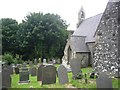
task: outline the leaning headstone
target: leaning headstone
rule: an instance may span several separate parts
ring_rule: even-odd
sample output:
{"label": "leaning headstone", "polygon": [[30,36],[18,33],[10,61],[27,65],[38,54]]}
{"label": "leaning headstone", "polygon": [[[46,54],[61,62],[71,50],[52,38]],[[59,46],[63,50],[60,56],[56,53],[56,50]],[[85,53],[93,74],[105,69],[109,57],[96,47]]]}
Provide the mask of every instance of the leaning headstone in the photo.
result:
{"label": "leaning headstone", "polygon": [[8,68],[3,68],[2,71],[2,88],[10,88],[11,86],[11,77],[10,74],[11,76],[10,72]]}
{"label": "leaning headstone", "polygon": [[72,70],[73,76],[76,77],[77,77],[77,75],[81,72],[80,68],[81,68],[80,60],[76,59],[72,59],[71,61],[70,59],[70,66]]}
{"label": "leaning headstone", "polygon": [[58,74],[59,82],[60,84],[64,84],[68,82],[68,79],[67,70],[64,65],[60,65],[58,69]]}
{"label": "leaning headstone", "polygon": [[19,79],[20,79],[19,83],[29,83],[30,82],[29,77],[29,72],[27,67],[22,67],[19,75]]}
{"label": "leaning headstone", "polygon": [[110,87],[112,90],[112,83],[111,79],[108,77],[109,76],[104,73],[99,74],[101,75],[96,79],[97,88],[109,88],[109,90],[110,90]]}
{"label": "leaning headstone", "polygon": [[36,68],[34,67],[32,68],[31,69],[31,76],[36,76]]}
{"label": "leaning headstone", "polygon": [[52,84],[56,83],[56,67],[52,65],[47,65],[49,66],[44,66],[42,70],[42,85],[47,84]]}
{"label": "leaning headstone", "polygon": [[19,68],[17,67],[15,67],[15,74],[19,74]]}
{"label": "leaning headstone", "polygon": [[42,81],[42,70],[44,66],[44,65],[41,64],[38,68],[37,77],[37,81]]}

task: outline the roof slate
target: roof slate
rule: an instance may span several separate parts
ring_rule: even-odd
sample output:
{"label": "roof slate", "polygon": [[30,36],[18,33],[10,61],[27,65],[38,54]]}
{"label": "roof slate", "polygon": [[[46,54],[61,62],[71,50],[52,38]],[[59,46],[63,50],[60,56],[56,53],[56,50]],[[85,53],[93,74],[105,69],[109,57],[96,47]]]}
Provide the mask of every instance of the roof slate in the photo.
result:
{"label": "roof slate", "polygon": [[70,45],[73,52],[90,52],[90,51],[87,46],[85,42],[85,36],[71,36],[70,41]]}
{"label": "roof slate", "polygon": [[102,14],[99,14],[97,15],[84,20],[78,28],[74,31],[73,35],[76,36],[86,36],[85,41],[86,42],[95,42],[95,40],[94,35],[96,31],[102,16]]}

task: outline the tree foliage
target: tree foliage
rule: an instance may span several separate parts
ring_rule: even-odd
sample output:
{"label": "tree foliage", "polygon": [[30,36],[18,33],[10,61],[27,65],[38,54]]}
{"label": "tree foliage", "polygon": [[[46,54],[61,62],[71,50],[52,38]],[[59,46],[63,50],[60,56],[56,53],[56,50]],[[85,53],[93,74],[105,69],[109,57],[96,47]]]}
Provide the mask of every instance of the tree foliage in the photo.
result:
{"label": "tree foliage", "polygon": [[[21,22],[23,23],[18,24],[16,20],[10,19],[2,19],[2,23],[3,41],[3,52],[10,52],[10,53],[22,55],[23,59],[28,60],[26,59],[41,58],[39,57],[51,59],[54,58],[61,58],[63,55],[63,53],[67,38],[67,30],[66,32],[67,27],[66,23],[64,20],[63,21],[59,15],[50,14],[36,13],[31,13],[24,18],[26,19]],[[10,46],[11,47],[6,47],[6,46]]]}
{"label": "tree foliage", "polygon": [[3,53],[7,52],[14,53],[16,52],[16,33],[18,30],[18,22],[16,20],[9,18],[3,18],[2,20],[1,18],[2,24],[2,29],[1,27],[2,31],[2,51]]}

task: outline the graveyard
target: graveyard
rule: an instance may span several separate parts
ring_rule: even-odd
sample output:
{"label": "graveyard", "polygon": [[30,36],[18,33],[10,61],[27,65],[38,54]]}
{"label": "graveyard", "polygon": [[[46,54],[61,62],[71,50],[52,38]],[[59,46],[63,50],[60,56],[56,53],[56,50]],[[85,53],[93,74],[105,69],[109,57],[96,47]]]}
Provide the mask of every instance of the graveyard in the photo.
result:
{"label": "graveyard", "polygon": [[120,90],[120,71],[119,73],[120,65],[120,50],[119,52],[120,46],[120,12],[119,14],[120,8],[120,0],[109,0],[106,7],[104,13],[96,15],[92,17],[85,19],[85,14],[82,6],[78,15],[78,20],[77,27],[76,31],[72,32],[70,31],[66,31],[67,25],[63,19],[62,21],[61,16],[48,13],[49,14],[37,13],[32,13],[25,18],[19,25],[17,21],[11,19],[7,19],[3,18],[2,21],[3,38],[3,42],[2,47],[3,53],[0,57],[2,57],[3,61],[0,61],[0,76],[0,80],[3,88],[13,89],[20,88],[26,89],[43,88],[63,88],[61,89],[70,88],[75,89],[82,88],[93,89],[98,90],[99,89]]}
{"label": "graveyard", "polygon": [[[92,73],[92,68],[90,67],[86,68],[82,68],[82,70],[81,68],[83,76],[85,73],[86,75],[87,83],[85,80],[85,76],[81,77],[83,78],[77,79],[73,79],[73,75],[72,72],[68,72],[66,73],[68,77],[68,80],[67,77],[61,76],[63,78],[60,78],[64,80],[63,81],[59,81],[59,72],[57,76],[56,74],[56,81],[51,83],[52,84],[47,83],[49,84],[43,84],[42,86],[42,81],[40,80],[39,82],[37,79],[37,73],[34,75],[30,75],[33,73],[29,73],[29,81],[31,82],[25,83],[27,82],[19,83],[20,77],[20,73],[18,74],[19,73],[15,73],[15,70],[11,75],[11,88],[27,88],[25,89],[30,88],[96,88],[96,77],[92,78],[90,78],[90,73]],[[112,81],[112,87],[114,88],[116,88],[120,87],[118,85],[118,79],[113,78]],[[60,66],[60,64],[55,64],[55,66],[57,69],[57,71]],[[32,66],[35,68],[37,68],[37,65]],[[27,66],[29,69],[30,71],[30,67],[28,64]],[[66,77],[67,81],[65,79]],[[64,71],[63,69],[62,71]],[[6,83],[8,83],[7,81]],[[64,83],[61,83],[62,82]]]}

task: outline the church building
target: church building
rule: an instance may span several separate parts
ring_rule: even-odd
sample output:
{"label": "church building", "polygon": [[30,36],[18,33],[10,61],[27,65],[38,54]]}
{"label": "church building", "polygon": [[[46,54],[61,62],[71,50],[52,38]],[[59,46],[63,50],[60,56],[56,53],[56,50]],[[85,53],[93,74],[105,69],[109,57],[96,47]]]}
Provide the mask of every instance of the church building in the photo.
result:
{"label": "church building", "polygon": [[85,13],[83,8],[82,6],[78,14],[78,19],[77,28],[73,33],[71,36],[71,37],[68,38],[67,43],[65,47],[63,59],[63,62],[67,62],[65,63],[69,64],[71,59],[76,58],[80,60],[82,68],[83,67],[87,67],[92,64],[93,56],[93,48],[95,43],[95,39],[94,35],[98,26],[100,22],[100,20],[102,16],[102,14],[99,14],[89,18],[85,19]]}
{"label": "church building", "polygon": [[117,76],[120,75],[118,72],[120,60],[119,61],[120,55],[120,33],[120,1],[118,0],[109,0],[104,12],[102,13],[89,18],[85,19],[85,13],[82,7],[78,14],[78,19],[77,28],[73,33],[68,39],[66,46],[64,50],[64,55],[62,61],[67,64],[69,65],[70,61],[71,60],[76,58],[76,59],[80,60],[81,64],[81,67],[88,67],[90,64],[96,72],[106,72],[113,75]]}

